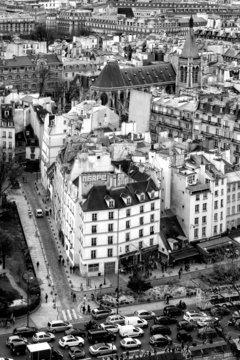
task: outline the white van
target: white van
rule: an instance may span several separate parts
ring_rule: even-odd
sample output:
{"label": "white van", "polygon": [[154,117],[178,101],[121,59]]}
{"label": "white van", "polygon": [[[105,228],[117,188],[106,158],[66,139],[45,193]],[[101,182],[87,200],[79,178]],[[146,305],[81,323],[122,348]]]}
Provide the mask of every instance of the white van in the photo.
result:
{"label": "white van", "polygon": [[148,323],[147,320],[139,318],[140,317],[134,316],[130,316],[132,317],[125,317],[125,325],[131,325],[144,328],[144,327],[148,327]]}
{"label": "white van", "polygon": [[39,208],[35,210],[35,214],[37,218],[42,217],[43,217],[43,210]]}
{"label": "white van", "polygon": [[140,327],[136,327],[132,325],[126,325],[120,326],[119,324],[119,333],[121,337],[139,337],[144,336],[144,331]]}

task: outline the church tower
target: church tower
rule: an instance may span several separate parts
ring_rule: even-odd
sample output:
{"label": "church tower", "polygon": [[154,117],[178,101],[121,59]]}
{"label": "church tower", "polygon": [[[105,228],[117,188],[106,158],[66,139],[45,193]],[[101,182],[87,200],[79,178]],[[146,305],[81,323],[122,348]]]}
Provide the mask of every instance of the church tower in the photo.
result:
{"label": "church tower", "polygon": [[189,29],[184,45],[181,55],[179,56],[178,63],[177,77],[176,86],[176,92],[178,95],[183,94],[195,94],[197,89],[200,89],[201,85],[201,59],[199,55],[197,46],[195,40],[194,32],[193,27],[193,20],[192,15],[189,21]]}

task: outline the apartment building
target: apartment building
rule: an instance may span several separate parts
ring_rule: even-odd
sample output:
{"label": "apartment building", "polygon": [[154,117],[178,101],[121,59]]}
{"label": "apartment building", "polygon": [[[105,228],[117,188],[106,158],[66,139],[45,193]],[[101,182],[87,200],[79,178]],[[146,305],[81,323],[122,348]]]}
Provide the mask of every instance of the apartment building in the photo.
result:
{"label": "apartment building", "polygon": [[14,109],[13,105],[3,104],[1,104],[0,111],[1,111],[0,118],[0,147],[1,151],[0,158],[1,156],[4,161],[10,161],[14,158],[15,142],[15,130],[13,117],[14,115]]}
{"label": "apartment building", "polygon": [[14,13],[4,12],[0,14],[0,34],[3,35],[8,35],[25,34],[25,35],[29,34],[33,31],[34,31],[36,24],[36,22],[33,16],[29,15],[29,13]]}

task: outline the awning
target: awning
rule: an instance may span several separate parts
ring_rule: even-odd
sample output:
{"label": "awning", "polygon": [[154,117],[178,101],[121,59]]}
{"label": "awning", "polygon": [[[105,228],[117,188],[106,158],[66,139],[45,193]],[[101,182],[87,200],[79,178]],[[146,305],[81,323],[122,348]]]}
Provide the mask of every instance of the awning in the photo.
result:
{"label": "awning", "polygon": [[143,253],[151,252],[155,250],[158,250],[158,246],[160,245],[152,245],[154,246],[145,247],[147,248],[142,248],[141,251]]}
{"label": "awning", "polygon": [[172,260],[177,261],[188,259],[194,257],[196,257],[200,255],[200,253],[196,248],[190,247],[192,248],[184,248],[180,250],[176,251],[173,251],[169,254]]}
{"label": "awning", "polygon": [[140,253],[140,252],[136,250],[134,251],[128,252],[119,256],[119,259],[121,259],[136,255],[136,253]]}
{"label": "awning", "polygon": [[223,236],[225,237],[222,237],[211,239],[208,240],[200,243],[198,243],[198,247],[204,249],[208,250],[206,251],[217,249],[217,248],[229,246],[230,243],[235,246],[239,248],[240,244],[233,239],[227,236]]}

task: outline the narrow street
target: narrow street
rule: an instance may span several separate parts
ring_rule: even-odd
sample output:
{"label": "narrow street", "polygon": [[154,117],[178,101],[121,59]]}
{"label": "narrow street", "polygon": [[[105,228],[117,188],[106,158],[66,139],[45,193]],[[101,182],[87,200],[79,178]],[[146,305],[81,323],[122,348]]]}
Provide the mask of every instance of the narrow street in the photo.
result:
{"label": "narrow street", "polygon": [[[42,241],[52,277],[55,288],[57,295],[57,304],[59,308],[64,309],[72,308],[73,306],[71,298],[71,294],[67,277],[64,268],[58,264],[58,251],[48,220],[46,216],[42,218],[36,218],[37,224]],[[42,202],[37,193],[34,181],[36,180],[35,175],[25,173],[25,181],[22,185],[33,212],[34,212],[36,208],[43,208]]]}

